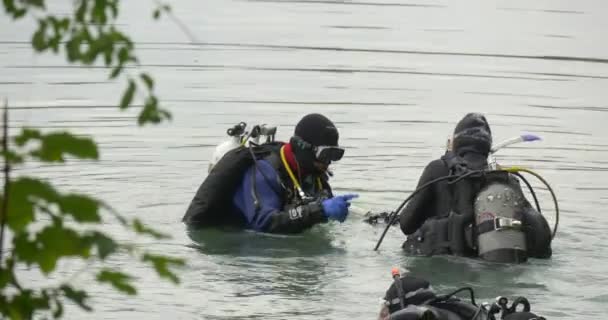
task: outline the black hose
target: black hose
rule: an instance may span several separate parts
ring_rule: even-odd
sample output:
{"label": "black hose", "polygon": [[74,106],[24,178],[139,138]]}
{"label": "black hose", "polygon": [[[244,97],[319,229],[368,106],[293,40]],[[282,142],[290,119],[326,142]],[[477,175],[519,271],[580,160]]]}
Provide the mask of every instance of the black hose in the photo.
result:
{"label": "black hose", "polygon": [[521,173],[517,172],[513,172],[513,174],[514,174],[520,178],[526,185],[532,196],[534,200],[537,211],[542,214],[541,208],[535,192],[531,185],[528,181]]}
{"label": "black hose", "polygon": [[482,172],[484,170],[475,170],[462,175],[450,175],[442,177],[437,178],[430,181],[417,188],[411,195],[404,200],[396,210],[392,212],[389,222],[383,232],[374,249],[374,251],[377,251],[385,236],[390,226],[394,224],[398,215],[398,214],[408,201],[410,201],[416,194],[430,186],[438,182],[454,178],[458,178],[454,182],[461,180],[471,175]]}
{"label": "black hose", "polygon": [[473,289],[470,287],[463,287],[459,289],[458,289],[453,292],[446,295],[443,295],[436,298],[432,300],[429,304],[430,304],[447,300],[452,297],[458,293],[465,291],[468,291],[470,294],[471,303],[475,306],[479,306],[476,303]]}
{"label": "black hose", "polygon": [[408,201],[410,201],[417,193],[438,182],[455,178],[453,181],[449,181],[448,184],[454,184],[474,174],[483,173],[492,173],[499,172],[514,173],[522,179],[530,189],[539,213],[541,212],[537,197],[528,181],[517,171],[521,171],[529,173],[533,175],[541,181],[548,189],[551,193],[556,211],[556,219],[552,235],[552,239],[555,237],[559,222],[559,208],[556,196],[553,190],[546,180],[536,173],[530,170],[523,168],[516,168],[516,170],[488,170],[490,171],[482,170],[473,170],[461,175],[450,175],[434,179],[417,188],[410,196],[405,199],[395,211],[393,211],[389,217],[389,222],[385,228],[374,249],[375,252],[378,249],[390,227],[390,226],[394,224],[399,213]]}
{"label": "black hose", "polygon": [[534,176],[540,180],[548,189],[552,197],[554,204],[556,212],[556,218],[552,234],[552,240],[555,236],[558,228],[559,222],[559,207],[555,193],[552,188],[549,184],[543,177],[536,173],[530,170],[524,168],[520,168],[517,170],[521,171],[526,172]]}

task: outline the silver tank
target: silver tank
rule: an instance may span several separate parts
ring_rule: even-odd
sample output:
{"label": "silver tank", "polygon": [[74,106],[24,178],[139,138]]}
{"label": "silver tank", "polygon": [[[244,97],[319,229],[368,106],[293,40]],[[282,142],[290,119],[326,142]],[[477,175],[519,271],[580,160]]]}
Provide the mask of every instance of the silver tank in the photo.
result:
{"label": "silver tank", "polygon": [[[521,221],[525,200],[521,191],[503,183],[492,183],[480,191],[474,203],[475,223],[477,227],[477,239],[478,253],[479,257],[485,260],[499,262],[523,262],[527,260],[527,256],[526,239],[525,234],[521,228]],[[492,226],[496,226],[499,228],[479,234],[479,227],[485,222],[491,220]]]}

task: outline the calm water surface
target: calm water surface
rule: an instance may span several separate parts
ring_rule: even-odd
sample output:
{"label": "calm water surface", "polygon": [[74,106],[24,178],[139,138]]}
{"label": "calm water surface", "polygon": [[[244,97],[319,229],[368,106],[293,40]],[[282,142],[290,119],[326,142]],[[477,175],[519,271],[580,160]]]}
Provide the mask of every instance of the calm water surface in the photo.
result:
{"label": "calm water surface", "polygon": [[[117,223],[105,225],[106,231],[148,249],[187,258],[189,264],[181,272],[183,283],[179,288],[158,279],[153,272],[125,256],[116,256],[109,264],[138,276],[139,297],[128,299],[90,281],[87,271],[75,280],[94,294],[95,314],[73,313],[71,318],[104,319],[373,319],[378,310],[378,300],[390,284],[390,267],[400,266],[431,280],[440,291],[465,286],[473,286],[482,301],[501,295],[524,295],[532,301],[533,309],[550,319],[601,319],[606,311],[608,278],[608,217],[604,212],[608,202],[608,47],[605,43],[607,5],[605,1],[379,1],[181,0],[173,3],[174,14],[191,30],[193,40],[167,17],[156,23],[151,20],[152,1],[123,1],[124,17],[119,26],[135,36],[143,69],[155,75],[161,99],[174,113],[173,123],[139,129],[134,121],[135,110],[121,113],[113,107],[119,100],[124,83],[109,83],[105,69],[66,66],[60,58],[33,55],[28,42],[33,25],[0,20],[0,96],[9,98],[14,126],[33,125],[48,129],[68,129],[95,136],[101,145],[101,162],[79,162],[68,167],[31,164],[21,172],[52,178],[62,189],[91,193],[109,202],[126,215],[138,217],[174,237],[161,242],[131,238]],[[199,183],[203,180],[214,146],[225,138],[225,129],[240,121],[277,125],[280,139],[287,139],[298,119],[308,112],[322,112],[337,122],[347,154],[335,167],[333,185],[338,193],[359,192],[357,206],[377,211],[393,209],[412,191],[425,164],[442,154],[446,138],[463,114],[474,111],[486,113],[497,141],[528,131],[542,136],[544,141],[505,149],[499,156],[500,163],[527,166],[542,174],[556,190],[562,211],[553,259],[508,267],[460,258],[406,258],[399,249],[403,236],[397,228],[392,228],[379,252],[371,251],[382,230],[363,223],[355,212],[345,224],[330,223],[301,235],[288,237],[243,233],[210,232],[189,237],[180,220]],[[535,182],[549,221],[554,221],[549,194]],[[69,262],[61,267],[66,277],[81,269]],[[61,4],[53,10],[67,12]]]}

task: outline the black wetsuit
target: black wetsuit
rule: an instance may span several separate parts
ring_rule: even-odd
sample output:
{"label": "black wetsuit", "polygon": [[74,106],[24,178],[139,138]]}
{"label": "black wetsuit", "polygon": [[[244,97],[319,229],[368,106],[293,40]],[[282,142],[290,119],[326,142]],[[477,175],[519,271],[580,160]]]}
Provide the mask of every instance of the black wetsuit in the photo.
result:
{"label": "black wetsuit", "polygon": [[[454,227],[454,222],[444,222],[444,228],[450,228],[450,236],[438,235],[432,230],[426,235],[444,239],[462,237],[455,244],[453,240],[450,250],[431,250],[435,253],[449,253],[463,255],[469,255],[474,254],[474,249],[458,243],[466,241],[461,229],[474,222],[474,210],[473,206],[476,195],[481,191],[487,181],[483,177],[472,176],[451,185],[445,180],[436,183],[418,193],[400,213],[400,226],[404,234],[409,236],[415,233],[417,238],[429,230],[420,231],[426,221],[432,218],[446,217],[451,214],[457,214],[459,227]],[[419,180],[417,188],[432,180],[450,175],[462,174],[471,170],[481,170],[488,167],[487,160],[491,145],[491,133],[485,117],[475,114],[469,114],[460,121],[456,128],[454,136],[454,152],[448,152],[439,159],[430,162],[425,168]],[[547,258],[551,256],[551,231],[545,219],[525,200],[523,218],[524,228],[533,226],[535,232],[526,232],[526,238],[528,250],[528,257]],[[518,178],[510,174],[504,174],[501,179],[515,189],[521,191]],[[536,217],[536,219],[526,219],[526,217]],[[526,226],[527,222],[536,224]]]}

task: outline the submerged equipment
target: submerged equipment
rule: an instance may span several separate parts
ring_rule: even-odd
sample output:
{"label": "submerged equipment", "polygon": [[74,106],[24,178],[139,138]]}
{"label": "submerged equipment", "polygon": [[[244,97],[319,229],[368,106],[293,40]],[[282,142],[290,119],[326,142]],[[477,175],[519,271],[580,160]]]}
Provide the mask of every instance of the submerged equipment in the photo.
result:
{"label": "submerged equipment", "polygon": [[[381,313],[381,319],[396,320],[494,320],[500,319],[507,320],[544,320],[546,319],[531,312],[531,305],[525,297],[516,297],[510,305],[508,298],[499,295],[492,303],[485,302],[478,305],[474,291],[471,287],[464,287],[447,294],[438,295],[433,291],[429,282],[424,280],[406,275],[401,276],[397,267],[393,268],[391,272],[394,281],[387,291],[383,301],[383,309]],[[462,300],[455,295],[461,292],[468,292],[470,296],[469,301]]]}

